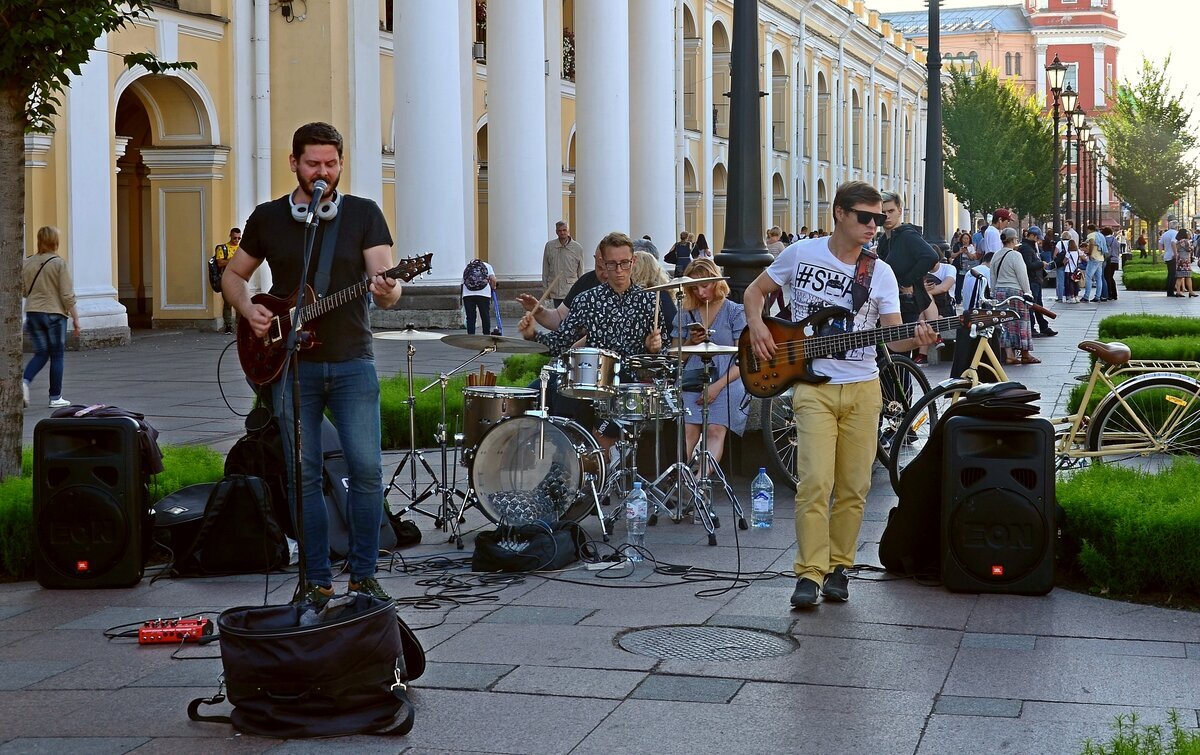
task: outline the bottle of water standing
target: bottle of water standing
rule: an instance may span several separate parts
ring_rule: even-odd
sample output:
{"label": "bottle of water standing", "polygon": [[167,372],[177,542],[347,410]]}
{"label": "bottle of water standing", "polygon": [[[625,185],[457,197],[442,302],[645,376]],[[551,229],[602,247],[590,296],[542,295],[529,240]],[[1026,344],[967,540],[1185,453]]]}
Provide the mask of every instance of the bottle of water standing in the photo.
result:
{"label": "bottle of water standing", "polygon": [[760,468],[759,472],[752,484],[752,510],[751,524],[757,528],[770,528],[773,522],[774,492],[773,482],[767,473],[765,468]]}
{"label": "bottle of water standing", "polygon": [[634,482],[634,488],[628,495],[625,502],[626,506],[626,512],[627,542],[630,547],[625,549],[624,554],[627,559],[633,562],[643,561],[643,557],[637,548],[643,547],[648,516],[648,500],[640,482]]}

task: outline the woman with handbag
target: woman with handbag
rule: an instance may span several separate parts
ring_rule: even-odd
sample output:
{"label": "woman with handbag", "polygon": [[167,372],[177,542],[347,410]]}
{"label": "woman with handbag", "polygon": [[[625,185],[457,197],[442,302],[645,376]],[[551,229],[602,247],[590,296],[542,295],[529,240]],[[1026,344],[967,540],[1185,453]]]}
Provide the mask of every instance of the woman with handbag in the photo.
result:
{"label": "woman with handbag", "polygon": [[70,270],[65,261],[56,254],[59,247],[59,232],[57,228],[48,226],[37,230],[37,253],[28,257],[22,265],[22,289],[26,298],[24,327],[31,340],[35,353],[24,370],[22,385],[24,407],[29,405],[31,382],[49,361],[50,368],[49,408],[59,408],[69,406],[71,402],[61,396],[67,337],[68,314],[73,322],[73,332],[78,339],[81,329]]}
{"label": "woman with handbag", "polygon": [[[1006,228],[1001,232],[1002,250],[996,253],[992,262],[992,286],[995,299],[1001,301],[1014,296],[1023,296],[1031,291],[1027,268],[1023,255],[1017,250],[1018,232],[1016,228]],[[1038,364],[1041,360],[1032,354],[1032,333],[1029,312],[1023,299],[1005,304],[1019,314],[1018,320],[1006,322],[1002,326],[1001,340],[1005,365]]]}
{"label": "woman with handbag", "polygon": [[[712,358],[711,380],[706,383],[703,373],[704,364],[699,356],[690,356],[683,365],[684,391],[684,404],[690,412],[685,419],[685,439],[689,460],[693,454],[699,440],[702,427],[702,405],[707,405],[709,414],[706,444],[716,463],[720,464],[727,430],[741,436],[747,424],[748,408],[735,354],[720,354]],[[706,342],[734,347],[747,324],[743,305],[727,299],[730,288],[724,280],[685,287],[682,310],[675,319],[673,330],[676,347],[681,338],[684,346],[696,345]],[[692,278],[720,277],[723,273],[711,259],[697,259],[688,266],[684,274]]]}
{"label": "woman with handbag", "polygon": [[1197,297],[1193,290],[1192,271],[1195,252],[1195,245],[1193,236],[1187,228],[1180,228],[1176,238],[1176,251],[1175,256],[1176,272],[1175,283],[1177,296]]}

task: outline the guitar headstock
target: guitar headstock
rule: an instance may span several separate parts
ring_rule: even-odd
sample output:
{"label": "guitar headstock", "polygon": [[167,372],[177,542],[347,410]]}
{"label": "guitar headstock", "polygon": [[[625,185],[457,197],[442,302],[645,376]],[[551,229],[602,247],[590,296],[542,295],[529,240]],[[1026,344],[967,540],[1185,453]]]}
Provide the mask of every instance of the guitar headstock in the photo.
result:
{"label": "guitar headstock", "polygon": [[426,254],[401,260],[396,266],[385,272],[386,276],[408,282],[420,275],[431,270],[432,252]]}
{"label": "guitar headstock", "polygon": [[988,327],[1019,319],[1020,315],[1015,310],[1007,309],[994,309],[986,310],[978,309],[966,312],[962,316],[962,323],[964,327],[976,326],[981,327]]}

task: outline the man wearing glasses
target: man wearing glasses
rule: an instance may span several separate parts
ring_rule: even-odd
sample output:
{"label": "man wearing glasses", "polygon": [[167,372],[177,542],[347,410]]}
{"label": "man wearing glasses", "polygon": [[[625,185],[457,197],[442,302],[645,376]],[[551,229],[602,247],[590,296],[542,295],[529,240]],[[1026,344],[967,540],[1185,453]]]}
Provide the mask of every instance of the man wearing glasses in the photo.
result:
{"label": "man wearing glasses", "polygon": [[[797,467],[799,483],[795,497],[797,550],[794,566],[797,584],[790,603],[797,607],[812,607],[823,598],[840,602],[848,599],[848,568],[853,565],[877,441],[881,399],[875,348],[872,344],[831,358],[813,359],[814,371],[831,379],[825,384],[797,383],[792,399],[798,440]],[[764,301],[784,286],[791,286],[792,318],[797,322],[830,305],[853,311],[853,286],[857,267],[865,245],[885,220],[881,194],[866,182],[852,181],[839,187],[834,198],[834,231],[830,237],[802,240],[788,247],[745,291],[744,302],[753,353],[763,361],[774,357],[777,347],[762,318]],[[871,268],[865,300],[844,327],[857,331],[902,325],[897,278],[888,264],[875,264]],[[926,323],[917,323],[914,337],[888,345],[894,350],[907,350],[935,342],[935,334]]]}

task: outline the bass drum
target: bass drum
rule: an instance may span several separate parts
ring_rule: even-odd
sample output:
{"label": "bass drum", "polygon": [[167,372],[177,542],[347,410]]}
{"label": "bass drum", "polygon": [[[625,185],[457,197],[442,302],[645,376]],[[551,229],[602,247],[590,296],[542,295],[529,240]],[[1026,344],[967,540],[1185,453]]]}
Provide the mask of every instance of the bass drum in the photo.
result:
{"label": "bass drum", "polygon": [[590,432],[571,420],[556,417],[544,418],[525,416],[505,420],[491,427],[482,437],[469,469],[470,484],[477,497],[481,511],[494,523],[517,525],[539,519],[580,520],[595,508],[591,490],[602,491],[605,481],[604,453]]}

